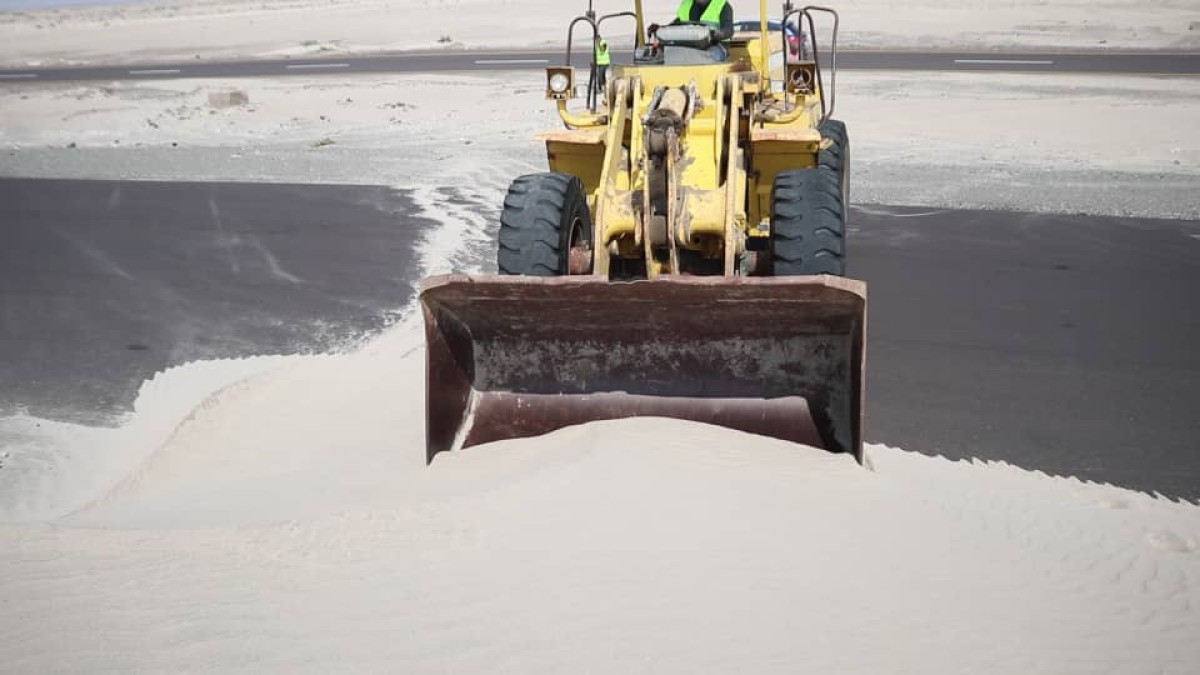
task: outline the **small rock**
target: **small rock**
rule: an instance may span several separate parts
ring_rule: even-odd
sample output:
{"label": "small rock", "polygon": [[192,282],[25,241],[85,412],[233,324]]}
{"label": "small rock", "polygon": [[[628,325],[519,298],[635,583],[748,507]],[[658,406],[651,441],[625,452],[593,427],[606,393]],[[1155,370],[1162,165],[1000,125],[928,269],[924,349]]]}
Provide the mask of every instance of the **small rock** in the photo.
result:
{"label": "small rock", "polygon": [[245,91],[237,89],[227,89],[210,93],[208,95],[208,103],[210,107],[221,109],[241,106],[249,104],[249,99],[248,95]]}
{"label": "small rock", "polygon": [[66,147],[69,149],[76,149],[78,145],[74,142],[70,142]]}

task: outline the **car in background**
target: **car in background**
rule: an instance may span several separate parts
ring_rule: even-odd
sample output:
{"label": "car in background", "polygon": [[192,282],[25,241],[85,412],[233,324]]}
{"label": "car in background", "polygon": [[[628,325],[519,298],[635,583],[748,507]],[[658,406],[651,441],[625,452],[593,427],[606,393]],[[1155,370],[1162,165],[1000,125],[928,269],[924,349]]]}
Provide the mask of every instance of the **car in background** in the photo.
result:
{"label": "car in background", "polygon": [[[787,45],[787,52],[789,60],[799,60],[805,58],[807,49],[805,37],[795,24],[789,23],[786,28],[785,34]],[[759,32],[761,25],[758,19],[751,20],[740,20],[734,22],[734,32]],[[777,20],[768,20],[768,31],[777,33],[781,28],[781,22]]]}

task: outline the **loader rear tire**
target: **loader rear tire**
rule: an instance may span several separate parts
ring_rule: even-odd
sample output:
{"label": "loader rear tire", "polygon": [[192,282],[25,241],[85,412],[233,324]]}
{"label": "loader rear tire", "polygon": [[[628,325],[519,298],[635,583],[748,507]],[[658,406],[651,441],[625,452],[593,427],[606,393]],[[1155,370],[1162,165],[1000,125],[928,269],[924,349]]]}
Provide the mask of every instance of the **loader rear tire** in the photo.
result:
{"label": "loader rear tire", "polygon": [[849,139],[845,123],[835,119],[828,119],[817,128],[823,137],[832,139],[833,143],[830,147],[819,151],[818,166],[826,167],[841,173],[849,161]]}
{"label": "loader rear tire", "polygon": [[519,177],[510,184],[502,212],[497,259],[500,274],[535,276],[562,276],[570,273],[570,253],[573,246],[591,247],[592,224],[582,183],[577,177],[560,173],[538,173]]}
{"label": "loader rear tire", "polygon": [[848,212],[849,198],[850,144],[848,133],[844,122],[834,119],[828,119],[818,127],[823,137],[831,138],[833,143],[830,147],[819,151],[818,158],[818,165],[834,171],[838,174],[843,202],[843,213]]}
{"label": "loader rear tire", "polygon": [[771,247],[773,271],[774,276],[791,276],[825,274],[845,276],[845,232],[843,203],[838,174],[830,169],[819,167],[786,171],[777,175],[773,185]]}

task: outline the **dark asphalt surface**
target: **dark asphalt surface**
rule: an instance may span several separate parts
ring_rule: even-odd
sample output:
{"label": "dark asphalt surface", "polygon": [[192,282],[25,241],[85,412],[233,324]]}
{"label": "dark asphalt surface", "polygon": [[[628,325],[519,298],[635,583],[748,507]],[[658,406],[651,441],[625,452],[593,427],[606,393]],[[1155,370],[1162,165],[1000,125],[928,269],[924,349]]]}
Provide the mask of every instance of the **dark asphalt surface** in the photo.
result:
{"label": "dark asphalt surface", "polygon": [[[180,63],[95,67],[0,69],[0,83],[145,79],[228,78],[298,75],[319,75],[453,71],[483,71],[541,69],[548,65],[562,63],[566,52],[559,50],[406,52],[368,56],[262,60],[238,62],[205,62],[197,60]],[[838,69],[865,70],[1053,72],[1064,73],[1162,74],[1189,75],[1200,74],[1200,53],[1148,52],[984,52],[842,51],[837,56]],[[576,55],[574,65],[587,66],[587,54]],[[631,55],[617,53],[616,63],[629,62]]]}
{"label": "dark asphalt surface", "polygon": [[[1200,222],[871,207],[854,209],[850,245],[851,273],[870,282],[867,439],[926,453],[1003,460],[1025,467],[1200,500],[1200,317],[1194,295],[1200,284]],[[416,273],[412,248],[428,224],[415,218],[404,193],[372,187],[0,180],[0,412],[26,406],[34,415],[99,423],[129,409],[141,381],[165,367],[194,359],[326,350],[385,324],[387,315],[411,300]]]}
{"label": "dark asphalt surface", "polygon": [[405,194],[381,187],[368,187],[0,179],[0,415],[23,409],[36,416],[83,423],[111,424],[131,409],[141,382],[161,370],[193,360],[328,351],[382,326],[412,299],[416,277],[413,246],[423,227]]}
{"label": "dark asphalt surface", "polygon": [[1012,462],[1020,466],[1195,499],[1200,498],[1200,317],[1195,292],[1200,286],[1200,222],[914,209],[879,209],[876,216],[857,209],[850,241],[850,274],[869,281],[868,439],[959,459],[974,456]]}

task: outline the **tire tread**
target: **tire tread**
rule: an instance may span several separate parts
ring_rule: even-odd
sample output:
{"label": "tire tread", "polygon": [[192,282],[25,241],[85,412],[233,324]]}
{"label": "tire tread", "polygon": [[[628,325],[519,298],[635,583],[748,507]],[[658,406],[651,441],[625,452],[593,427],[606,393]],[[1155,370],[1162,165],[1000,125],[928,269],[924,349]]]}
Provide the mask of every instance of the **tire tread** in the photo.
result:
{"label": "tire tread", "polygon": [[563,240],[571,234],[564,231],[564,222],[569,223],[576,210],[582,209],[581,213],[587,222],[587,233],[590,237],[590,225],[582,183],[576,177],[560,173],[549,172],[520,176],[512,182],[505,197],[501,214],[497,253],[498,272],[509,275],[556,276],[568,274],[566,249],[571,243]]}
{"label": "tire tread", "polygon": [[818,274],[845,275],[845,231],[840,180],[837,172],[825,167],[784,171],[775,178],[772,201],[773,210],[771,243],[773,272],[777,276],[789,276]]}

